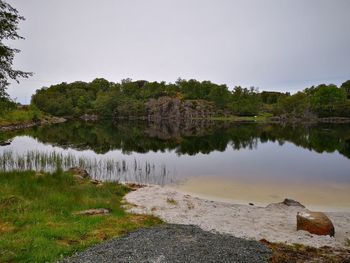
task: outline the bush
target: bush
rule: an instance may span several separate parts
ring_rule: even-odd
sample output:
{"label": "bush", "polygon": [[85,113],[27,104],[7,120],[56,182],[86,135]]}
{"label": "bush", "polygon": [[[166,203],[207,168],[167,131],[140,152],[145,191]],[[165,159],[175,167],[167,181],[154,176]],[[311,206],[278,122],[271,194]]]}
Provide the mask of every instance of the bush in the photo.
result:
{"label": "bush", "polygon": [[4,97],[2,98],[0,98],[0,116],[2,116],[7,112],[12,110],[16,108],[16,103]]}

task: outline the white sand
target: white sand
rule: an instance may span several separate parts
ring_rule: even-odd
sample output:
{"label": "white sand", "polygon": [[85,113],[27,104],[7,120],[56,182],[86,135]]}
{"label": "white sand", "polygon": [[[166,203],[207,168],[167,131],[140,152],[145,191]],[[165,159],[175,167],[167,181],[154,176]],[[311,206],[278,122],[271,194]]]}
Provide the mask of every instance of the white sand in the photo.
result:
{"label": "white sand", "polygon": [[156,186],[149,186],[141,188],[126,195],[125,201],[132,205],[127,206],[130,212],[156,215],[168,223],[187,224],[197,225],[205,230],[214,231],[231,234],[234,236],[239,237],[258,240],[265,239],[271,242],[281,242],[290,244],[297,243],[317,247],[323,246],[344,247],[346,238],[350,239],[350,212],[334,212],[326,213],[333,223],[335,227],[335,237],[313,235],[304,231],[296,231],[296,215],[298,211],[309,211],[300,207],[293,207],[280,204],[273,204],[266,207],[261,207],[242,205],[206,200],[186,195],[169,188]]}

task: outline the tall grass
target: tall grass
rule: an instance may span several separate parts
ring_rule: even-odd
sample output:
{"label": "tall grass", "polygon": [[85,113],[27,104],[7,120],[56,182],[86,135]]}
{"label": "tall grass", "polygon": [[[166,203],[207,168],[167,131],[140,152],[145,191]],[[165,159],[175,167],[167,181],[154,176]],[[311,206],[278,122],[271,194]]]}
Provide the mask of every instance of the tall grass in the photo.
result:
{"label": "tall grass", "polygon": [[132,182],[142,184],[155,184],[162,185],[173,182],[174,180],[167,169],[165,165],[156,166],[156,165],[146,161],[142,163],[134,159],[133,161],[117,160],[109,158],[100,158],[83,156],[79,156],[69,153],[63,153],[54,151],[50,152],[31,151],[21,154],[16,153],[10,150],[0,153],[0,172],[17,171],[27,171],[29,170],[39,172],[52,172],[58,169],[66,170],[72,167],[79,167],[86,170],[92,178],[104,181]]}
{"label": "tall grass", "polygon": [[43,117],[43,114],[37,109],[33,107],[27,107],[29,108],[16,109],[4,112],[0,112],[0,124],[12,124],[24,122],[33,121],[37,120]]}
{"label": "tall grass", "polygon": [[[19,262],[27,263],[32,262],[56,262],[64,257],[93,245],[124,234],[141,227],[148,227],[162,222],[153,216],[126,214],[121,203],[123,196],[129,191],[126,187],[113,183],[105,183],[99,187],[84,180],[76,180],[69,174],[58,171],[54,173],[37,176],[35,172],[22,172],[0,173],[0,263]],[[112,210],[109,216],[91,216],[93,217],[75,215],[76,212],[93,208],[104,208]]]}

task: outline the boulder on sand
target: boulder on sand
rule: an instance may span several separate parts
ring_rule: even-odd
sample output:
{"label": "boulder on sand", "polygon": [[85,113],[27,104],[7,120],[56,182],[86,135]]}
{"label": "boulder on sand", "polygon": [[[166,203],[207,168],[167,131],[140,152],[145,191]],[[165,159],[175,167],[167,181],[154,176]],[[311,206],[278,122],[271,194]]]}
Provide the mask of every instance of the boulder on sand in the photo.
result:
{"label": "boulder on sand", "polygon": [[333,237],[335,233],[334,225],[331,221],[324,213],[320,212],[299,212],[297,215],[297,230],[303,230],[307,231],[312,234],[321,235],[328,235]]}

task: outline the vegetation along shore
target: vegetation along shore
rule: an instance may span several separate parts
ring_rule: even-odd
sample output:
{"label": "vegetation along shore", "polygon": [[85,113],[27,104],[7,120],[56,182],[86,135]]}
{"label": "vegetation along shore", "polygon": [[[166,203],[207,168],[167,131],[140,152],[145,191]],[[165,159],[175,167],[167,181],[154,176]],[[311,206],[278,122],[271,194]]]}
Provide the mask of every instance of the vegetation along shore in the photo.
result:
{"label": "vegetation along shore", "polygon": [[[116,183],[107,183],[99,184],[87,178],[83,178],[79,175],[59,170],[51,174],[31,172],[0,172],[0,232],[0,262],[54,262],[75,252],[80,251],[90,246],[127,233],[132,230],[142,227],[147,227],[162,223],[159,219],[152,216],[135,215],[126,213],[121,206],[122,197],[131,190],[127,187]],[[108,214],[103,216],[90,216],[81,212],[91,208],[98,209],[106,209]]]}
{"label": "vegetation along shore", "polygon": [[88,83],[80,81],[69,83],[63,83],[40,89],[32,96],[32,104],[42,111],[57,116],[73,116],[80,117],[85,114],[98,116],[100,118],[136,118],[161,119],[181,119],[212,118],[236,116],[250,116],[264,120],[272,116],[277,116],[283,119],[311,119],[337,117],[350,118],[350,81],[344,82],[340,87],[324,84],[307,88],[292,95],[290,93],[261,91],[254,87],[246,88],[239,86],[230,89],[227,85],[220,85],[207,81],[203,81],[178,79],[175,83],[157,82],[151,82],[143,80],[135,81],[126,78],[119,83],[114,83],[100,78]]}
{"label": "vegetation along shore", "polygon": [[279,123],[284,122],[309,122],[350,123],[350,81],[346,81],[339,87],[332,85],[325,85],[313,86],[292,95],[289,93],[261,91],[255,88],[243,88],[237,85],[232,91],[225,85],[220,85],[207,81],[187,80],[179,79],[174,83],[123,80],[119,83],[110,82],[104,79],[96,79],[90,83],[84,82],[63,83],[39,89],[32,97],[31,105],[23,106],[14,102],[8,97],[2,97],[0,101],[0,130],[5,131],[27,128],[40,125],[64,122],[66,118],[78,118],[88,121],[95,121],[101,119],[141,119],[159,122],[165,120],[177,121],[203,119],[222,121],[247,122],[246,121]]}

